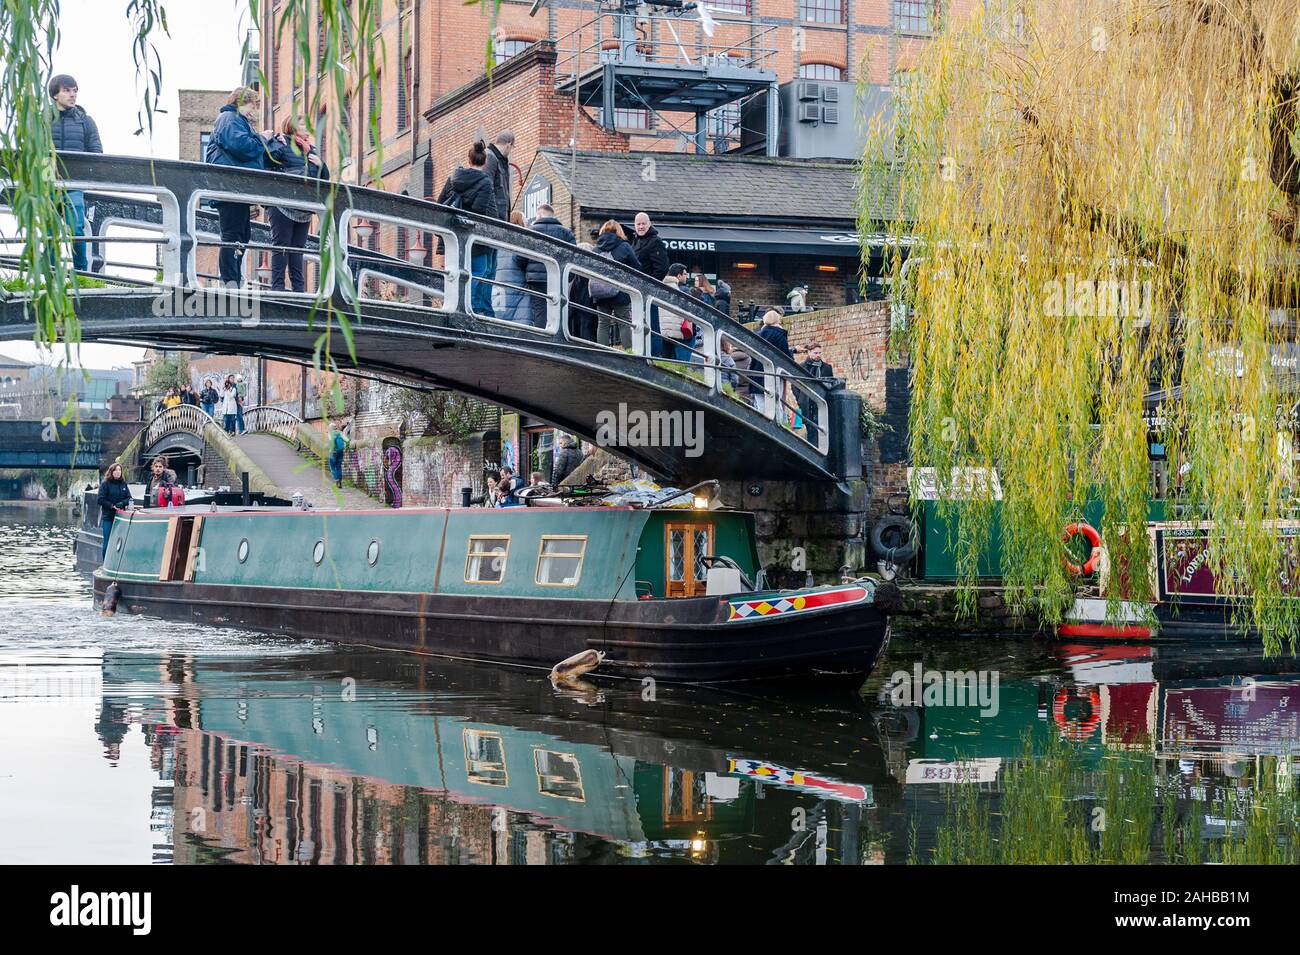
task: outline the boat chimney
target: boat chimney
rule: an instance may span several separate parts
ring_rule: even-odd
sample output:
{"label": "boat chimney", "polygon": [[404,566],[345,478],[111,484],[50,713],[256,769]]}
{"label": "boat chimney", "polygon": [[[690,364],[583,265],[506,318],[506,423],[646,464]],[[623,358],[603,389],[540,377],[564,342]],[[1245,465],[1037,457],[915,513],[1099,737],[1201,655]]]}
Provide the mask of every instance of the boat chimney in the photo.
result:
{"label": "boat chimney", "polygon": [[246,507],[250,506],[251,501],[249,481],[249,474],[246,470],[241,473],[242,499],[242,504]]}

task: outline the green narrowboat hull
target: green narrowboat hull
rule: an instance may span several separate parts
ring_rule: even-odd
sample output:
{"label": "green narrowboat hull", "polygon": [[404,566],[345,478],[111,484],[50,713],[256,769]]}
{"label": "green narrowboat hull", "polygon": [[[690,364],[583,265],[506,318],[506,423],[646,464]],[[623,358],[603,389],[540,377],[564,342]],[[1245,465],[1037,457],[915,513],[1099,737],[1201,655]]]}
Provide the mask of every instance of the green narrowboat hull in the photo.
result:
{"label": "green narrowboat hull", "polygon": [[[289,509],[176,509],[136,513],[115,523],[105,564],[95,575],[96,601],[116,582],[119,611],[366,646],[543,668],[586,650],[604,651],[598,675],[716,684],[757,680],[836,679],[857,685],[866,677],[888,641],[888,624],[870,581],[797,591],[706,595],[691,566],[704,551],[732,558],[747,575],[758,569],[751,515],[737,512],[592,508],[426,509],[321,512]],[[699,583],[694,595],[665,596]]]}

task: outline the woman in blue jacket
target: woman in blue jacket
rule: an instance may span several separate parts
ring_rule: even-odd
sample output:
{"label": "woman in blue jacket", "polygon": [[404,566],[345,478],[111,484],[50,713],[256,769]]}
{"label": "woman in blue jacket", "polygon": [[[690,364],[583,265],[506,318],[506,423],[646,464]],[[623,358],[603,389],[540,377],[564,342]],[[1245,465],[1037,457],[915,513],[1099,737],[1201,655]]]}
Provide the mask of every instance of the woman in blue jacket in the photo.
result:
{"label": "woman in blue jacket", "polygon": [[[250,87],[239,87],[232,92],[227,103],[219,112],[209,139],[205,158],[208,163],[260,170],[267,167],[268,160],[267,142],[252,128],[251,119],[257,115],[259,105],[258,92]],[[224,201],[217,204],[222,245],[219,256],[220,279],[223,285],[240,285],[242,281],[242,262],[245,249],[251,238],[250,218],[251,204]]]}

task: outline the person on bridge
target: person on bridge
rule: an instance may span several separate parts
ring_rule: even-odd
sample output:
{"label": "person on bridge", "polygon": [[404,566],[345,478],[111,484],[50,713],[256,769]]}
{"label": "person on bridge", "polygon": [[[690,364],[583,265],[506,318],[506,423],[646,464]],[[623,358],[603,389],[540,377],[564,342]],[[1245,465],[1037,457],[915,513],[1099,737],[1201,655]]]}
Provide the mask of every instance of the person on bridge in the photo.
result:
{"label": "person on bridge", "polygon": [[775,309],[771,309],[764,314],[758,335],[788,356],[792,355],[788,339],[788,333],[780,325],[782,313]]}
{"label": "person on bridge", "polygon": [[236,373],[234,380],[236,399],[236,419],[237,433],[242,435],[247,433],[244,420],[244,410],[247,394],[247,385],[242,375]]}
{"label": "person on bridge", "polygon": [[[56,106],[57,114],[52,124],[51,131],[54,148],[60,150],[100,153],[104,151],[96,123],[83,108],[77,105],[78,87],[76,80],[68,74],[60,74],[50,78],[48,91]],[[65,195],[63,205],[64,217],[74,237],[85,235],[85,204],[84,191],[70,190]],[[73,265],[76,271],[89,271],[88,243],[73,241],[72,246]]]}
{"label": "person on bridge", "polygon": [[230,434],[235,434],[238,414],[238,394],[233,375],[228,375],[224,381],[220,396],[220,409],[223,416],[223,426],[225,431]]}
{"label": "person on bridge", "polygon": [[506,221],[511,219],[510,211],[512,206],[511,171],[509,157],[515,142],[515,134],[509,130],[502,130],[497,135],[493,143],[488,147],[485,171],[492,183],[495,194],[497,208],[496,217]]}
{"label": "person on bridge", "polygon": [[[205,159],[208,163],[242,168],[263,169],[268,165],[269,157],[266,141],[254,130],[251,120],[256,117],[259,109],[259,94],[254,88],[241,86],[235,89],[219,112],[209,138]],[[241,285],[243,278],[242,264],[245,250],[251,238],[250,203],[222,201],[217,203],[222,247],[219,256],[219,272],[222,285]]]}
{"label": "person on bridge", "polygon": [[[458,166],[447,180],[436,202],[485,216],[498,218],[496,195],[492,182],[486,173],[487,147],[480,139],[472,145],[467,155],[469,166]],[[496,251],[489,247],[477,244],[471,257],[471,309],[477,316],[495,317],[491,301],[491,291],[496,269]]]}
{"label": "person on bridge", "polygon": [[[305,247],[313,213],[300,209],[270,207],[269,212],[272,241],[270,289],[281,291],[286,290],[285,277],[287,268],[289,289],[295,292],[306,292],[302,251],[294,251]],[[330,174],[306,130],[290,115],[281,122],[280,132],[270,139],[268,149],[271,168],[286,174],[328,181]]]}
{"label": "person on bridge", "polygon": [[216,405],[220,397],[215,389],[211,378],[204,379],[203,388],[199,395],[199,400],[203,411],[211,418],[215,413]]}
{"label": "person on bridge", "polygon": [[[588,293],[599,312],[597,339],[599,343],[631,350],[632,342],[631,313],[631,299],[629,294],[618,287],[599,280],[589,283]],[[639,261],[622,228],[616,220],[609,219],[601,226],[596,244],[596,252],[603,257],[639,270]]]}
{"label": "person on bridge", "polygon": [[117,514],[129,511],[132,507],[132,496],[128,485],[124,478],[123,467],[115,462],[106,471],[98,491],[98,501],[101,511],[101,520],[102,542],[101,561],[106,554],[112,526]]}
{"label": "person on bridge", "polygon": [[[529,261],[526,271],[526,283],[530,293],[531,304],[530,323],[534,328],[545,328],[547,323],[547,273],[544,263]],[[575,240],[574,234],[558,220],[551,205],[544,203],[538,207],[538,216],[534,219],[531,228],[535,231],[554,239],[573,244]]]}
{"label": "person on bridge", "polygon": [[[652,224],[648,213],[640,212],[634,218],[635,238],[632,242],[633,250],[637,257],[640,267],[640,271],[654,279],[661,280],[667,274],[670,262],[665,244]],[[668,343],[664,342],[660,334],[658,308],[652,304],[649,314],[649,328],[652,333],[651,340],[651,353],[653,357],[668,357]]]}
{"label": "person on bridge", "polygon": [[[512,254],[502,254],[497,261],[496,280],[499,284],[492,287],[492,302],[495,316],[503,320],[525,322],[530,314],[524,289],[527,260]],[[515,225],[526,226],[523,214],[517,210],[511,213],[510,222]]]}

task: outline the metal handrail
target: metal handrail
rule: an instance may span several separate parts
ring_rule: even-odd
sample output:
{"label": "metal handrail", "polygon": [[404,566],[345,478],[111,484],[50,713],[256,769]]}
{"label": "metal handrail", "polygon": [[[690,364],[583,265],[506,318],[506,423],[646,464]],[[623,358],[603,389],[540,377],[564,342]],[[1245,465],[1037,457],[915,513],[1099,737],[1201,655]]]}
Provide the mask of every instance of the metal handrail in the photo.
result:
{"label": "metal handrail", "polygon": [[276,435],[294,444],[299,445],[298,428],[302,421],[299,416],[285,409],[276,406],[260,405],[244,410],[244,417],[247,433],[267,433]]}
{"label": "metal handrail", "polygon": [[[414,231],[425,248],[441,247],[441,266],[405,262],[350,243],[343,247],[341,265],[353,274],[363,273],[413,293],[407,302],[369,298],[355,282],[352,289],[328,276],[313,297],[352,314],[364,301],[374,321],[440,327],[447,316],[471,316],[477,324],[475,334],[485,337],[550,339],[559,347],[622,355],[628,360],[677,376],[675,387],[722,395],[724,367],[718,359],[720,334],[742,347],[758,365],[744,373],[745,379],[763,378],[768,395],[778,374],[797,381],[806,377],[789,356],[731,318],[678,289],[596,253],[505,222],[376,189],[339,185],[335,209],[317,214],[334,216],[334,234],[349,237],[354,222],[400,223]],[[162,232],[157,266],[163,279],[150,286],[162,295],[206,292],[199,280],[195,252],[213,217],[198,206],[212,196],[236,196],[255,205],[324,205],[330,184],[276,173],[199,164],[69,152],[58,157],[64,168],[60,187],[86,190],[88,202],[104,202],[119,223],[137,216]],[[538,328],[488,315],[476,315],[471,297],[470,250],[492,248],[500,255],[518,255],[544,268],[546,292],[484,276],[476,281],[544,301],[545,327]],[[633,352],[603,348],[572,335],[573,317],[589,307],[569,302],[566,283],[575,272],[600,278],[629,292]],[[707,332],[702,350],[674,339],[697,358],[678,369],[673,361],[655,361],[651,309],[658,307],[675,320],[686,316]],[[836,387],[818,379],[806,380],[807,396],[818,406],[818,423],[830,421],[826,397]],[[274,308],[301,307],[302,299],[258,289],[259,297]],[[822,456],[831,456],[826,433],[796,437]],[[764,402],[764,408],[751,413],[773,425],[778,402]],[[441,277],[443,288],[433,296],[425,286],[432,274]],[[112,244],[113,236],[99,235],[99,245]],[[304,251],[309,255],[317,251],[314,237]],[[123,199],[123,192],[137,194],[141,199]],[[743,414],[729,401],[730,414]]]}
{"label": "metal handrail", "polygon": [[[774,60],[778,52],[776,26],[754,27],[747,20],[733,19],[714,11],[719,27],[749,28],[747,35],[731,43],[705,36],[701,30],[698,36],[681,35],[680,39],[687,49],[702,46],[702,50],[697,49],[699,62],[691,62],[692,67],[710,65],[710,59],[723,54],[741,56],[727,64],[742,68],[763,69]],[[557,56],[555,73],[558,84],[603,62],[601,56],[615,39],[614,25],[604,23],[624,14],[606,12],[598,14],[555,41]],[[667,38],[662,36],[656,41],[645,39],[637,43],[641,60],[646,63],[680,63],[682,54],[670,31]],[[698,31],[692,21],[678,17],[654,14],[637,18],[638,23],[671,25],[675,30]],[[584,36],[594,38],[583,44]]]}
{"label": "metal handrail", "polygon": [[142,433],[140,447],[142,451],[153,445],[156,441],[168,434],[179,432],[183,432],[203,437],[207,424],[217,424],[200,406],[182,404],[157,413],[148,423]]}

